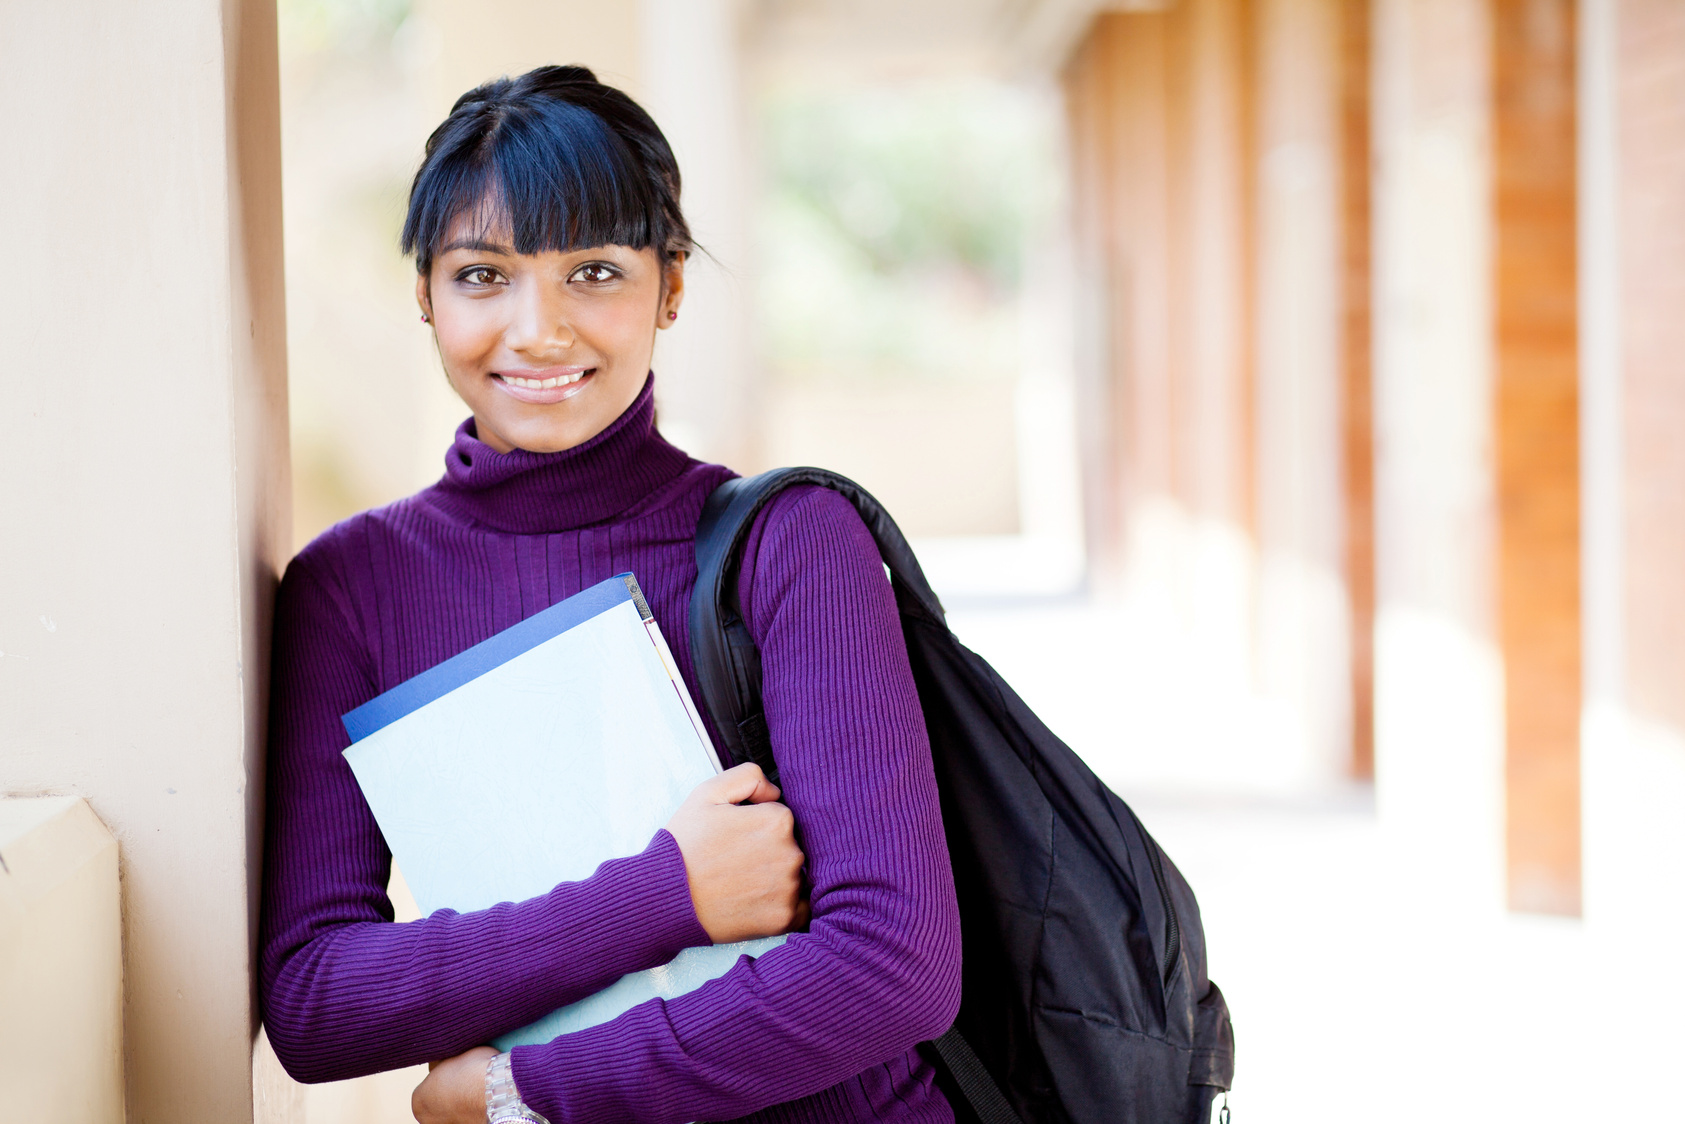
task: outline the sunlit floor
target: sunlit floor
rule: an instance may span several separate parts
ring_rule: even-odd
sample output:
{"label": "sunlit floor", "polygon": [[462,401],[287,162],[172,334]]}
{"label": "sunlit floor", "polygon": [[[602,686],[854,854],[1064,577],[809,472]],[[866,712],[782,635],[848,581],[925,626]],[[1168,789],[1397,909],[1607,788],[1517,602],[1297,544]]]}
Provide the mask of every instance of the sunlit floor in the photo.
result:
{"label": "sunlit floor", "polygon": [[1213,976],[1228,997],[1237,1033],[1237,1076],[1229,1107],[1240,1124],[1311,1124],[1323,1121],[1550,1121],[1685,1120],[1666,1088],[1685,1065],[1685,1038],[1676,1009],[1685,992],[1685,946],[1676,935],[1599,930],[1578,921],[1526,917],[1446,905],[1411,870],[1415,843],[1384,830],[1367,789],[1296,791],[1272,783],[1238,758],[1280,732],[1266,703],[1218,690],[1170,646],[1142,651],[1140,619],[1082,604],[954,608],[949,618],[961,638],[991,661],[1046,720],[1133,806],[1187,876],[1201,901]]}

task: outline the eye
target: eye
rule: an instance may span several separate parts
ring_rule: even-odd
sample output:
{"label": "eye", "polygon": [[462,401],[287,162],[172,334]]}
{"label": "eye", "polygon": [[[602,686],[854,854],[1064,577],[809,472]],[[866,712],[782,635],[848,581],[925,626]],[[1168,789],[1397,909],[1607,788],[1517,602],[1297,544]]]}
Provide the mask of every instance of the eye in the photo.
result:
{"label": "eye", "polygon": [[490,267],[482,265],[476,265],[463,270],[456,276],[459,281],[472,286],[482,287],[496,284],[501,278],[499,272]]}
{"label": "eye", "polygon": [[617,280],[620,276],[620,271],[610,264],[598,261],[586,263],[577,268],[569,280],[584,282],[588,284],[602,284]]}

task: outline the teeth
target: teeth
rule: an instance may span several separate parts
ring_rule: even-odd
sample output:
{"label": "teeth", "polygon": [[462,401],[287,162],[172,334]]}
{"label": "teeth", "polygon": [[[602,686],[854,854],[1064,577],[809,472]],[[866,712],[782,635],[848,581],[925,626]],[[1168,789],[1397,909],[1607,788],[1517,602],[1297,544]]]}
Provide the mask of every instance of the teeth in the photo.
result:
{"label": "teeth", "polygon": [[540,380],[503,375],[505,381],[511,385],[527,389],[549,389],[572,384],[580,380],[588,372],[580,371],[569,375]]}

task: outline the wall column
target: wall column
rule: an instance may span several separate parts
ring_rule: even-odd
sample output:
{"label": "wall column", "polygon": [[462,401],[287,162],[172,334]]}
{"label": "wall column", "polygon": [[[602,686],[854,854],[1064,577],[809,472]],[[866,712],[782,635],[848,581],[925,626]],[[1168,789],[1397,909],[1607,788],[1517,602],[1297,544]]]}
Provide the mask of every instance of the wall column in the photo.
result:
{"label": "wall column", "polygon": [[1083,301],[1079,338],[1079,385],[1091,566],[1102,586],[1113,586],[1128,566],[1141,567],[1154,553],[1140,541],[1153,533],[1147,514],[1169,505],[1175,477],[1172,402],[1171,313],[1167,17],[1157,12],[1108,13],[1097,18],[1065,73],[1066,99],[1070,107],[1079,295]]}
{"label": "wall column", "polygon": [[1344,559],[1349,619],[1349,656],[1351,733],[1349,772],[1356,779],[1374,778],[1374,618],[1376,606],[1374,530],[1374,475],[1372,241],[1371,8],[1368,2],[1339,4],[1341,69],[1340,82],[1341,167],[1339,204],[1341,215],[1340,341]]}
{"label": "wall column", "polygon": [[686,303],[674,328],[661,334],[656,358],[663,426],[670,438],[697,457],[737,465],[749,463],[758,452],[752,445],[763,396],[754,393],[758,374],[749,341],[748,309],[754,271],[745,191],[750,188],[744,132],[743,70],[738,13],[741,6],[729,0],[640,0],[644,103],[665,132],[684,176],[683,205],[694,236],[705,252],[692,255],[686,270]]}
{"label": "wall column", "polygon": [[1341,346],[1342,243],[1341,8],[1340,0],[1262,0],[1258,7],[1257,140],[1256,404],[1256,519],[1259,556],[1259,680],[1263,690],[1287,703],[1295,719],[1299,777],[1312,783],[1342,776],[1348,769],[1352,705],[1349,671],[1350,611],[1345,581]]}
{"label": "wall column", "polygon": [[1376,0],[1373,26],[1376,259],[1374,265],[1377,601],[1376,638],[1376,777],[1379,814],[1410,848],[1406,869],[1440,900],[1458,899],[1472,908],[1493,909],[1503,900],[1503,677],[1497,630],[1493,415],[1490,0]]}
{"label": "wall column", "polygon": [[1576,224],[1575,24],[1573,0],[1496,0],[1493,5],[1496,414],[1500,634],[1505,668],[1505,775],[1508,902],[1513,909],[1574,915],[1580,912],[1580,788],[1579,733],[1581,709],[1579,451]]}
{"label": "wall column", "polygon": [[1624,314],[1620,342],[1624,387],[1627,622],[1625,668],[1629,706],[1646,719],[1685,734],[1685,586],[1685,398],[1680,362],[1685,350],[1685,149],[1680,110],[1685,94],[1685,9],[1667,0],[1629,0],[1619,5],[1619,135],[1620,293]]}
{"label": "wall column", "polygon": [[1579,912],[1580,573],[1574,10],[1571,0],[1381,0],[1376,9],[1377,252],[1376,273],[1378,504],[1377,770],[1382,811],[1407,828],[1424,870],[1487,903],[1506,901],[1514,909],[1572,914]]}
{"label": "wall column", "polygon": [[1139,546],[1131,561],[1150,560],[1152,580],[1171,592],[1180,627],[1199,652],[1212,683],[1241,694],[1251,689],[1255,679],[1253,612],[1255,602],[1253,352],[1250,346],[1253,302],[1253,137],[1251,108],[1254,8],[1253,0],[1184,0],[1164,13],[1166,51],[1169,254],[1169,414],[1171,446],[1171,505],[1132,512]]}
{"label": "wall column", "polygon": [[1076,183],[1080,288],[1086,296],[1080,341],[1090,542],[1102,586],[1119,584],[1173,609],[1174,627],[1210,655],[1205,668],[1231,691],[1251,686],[1252,486],[1250,132],[1247,92],[1252,54],[1250,0],[1190,0],[1167,9],[1109,12],[1097,17],[1065,72]]}
{"label": "wall column", "polygon": [[255,1020],[251,961],[257,904],[269,615],[276,573],[289,536],[275,13],[266,0],[189,0],[161,6],[65,0],[0,6],[0,102],[15,108],[0,118],[0,236],[19,265],[0,274],[0,413],[9,427],[0,451],[0,569],[7,593],[0,607],[0,786],[7,795],[83,795],[118,841],[123,885],[126,1107],[131,1121],[249,1121],[251,1114],[250,1061]]}
{"label": "wall column", "polygon": [[1585,915],[1665,963],[1685,914],[1685,899],[1664,890],[1685,866],[1685,706],[1685,585],[1685,447],[1678,437],[1685,424],[1685,383],[1679,376],[1685,347],[1685,138],[1678,108],[1685,103],[1685,9],[1670,0],[1580,0],[1582,420],[1583,444],[1586,695],[1588,706],[1583,759]]}

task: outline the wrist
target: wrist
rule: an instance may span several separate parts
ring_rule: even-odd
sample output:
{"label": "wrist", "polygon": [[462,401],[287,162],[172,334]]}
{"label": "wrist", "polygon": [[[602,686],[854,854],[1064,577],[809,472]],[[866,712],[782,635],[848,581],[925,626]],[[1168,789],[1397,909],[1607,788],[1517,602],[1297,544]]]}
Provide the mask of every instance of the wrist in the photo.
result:
{"label": "wrist", "polygon": [[549,1124],[544,1118],[525,1105],[514,1080],[511,1053],[505,1052],[496,1055],[487,1062],[485,1074],[485,1107],[487,1124]]}

